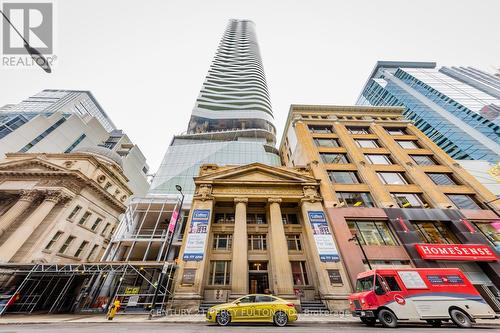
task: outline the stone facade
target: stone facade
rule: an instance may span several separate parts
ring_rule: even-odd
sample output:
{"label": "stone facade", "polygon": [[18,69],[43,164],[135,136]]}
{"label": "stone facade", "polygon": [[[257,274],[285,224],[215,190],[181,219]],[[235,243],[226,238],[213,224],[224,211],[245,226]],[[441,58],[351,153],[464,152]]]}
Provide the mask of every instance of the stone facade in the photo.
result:
{"label": "stone facade", "polygon": [[[299,304],[303,300],[323,299],[331,309],[346,309],[345,297],[350,287],[342,262],[321,260],[315,240],[315,236],[309,218],[309,211],[324,214],[322,199],[319,193],[319,183],[308,169],[298,168],[275,167],[255,163],[243,166],[202,165],[199,176],[195,178],[196,189],[180,253],[173,303],[174,308],[197,309],[201,302],[223,302],[251,293],[269,292]],[[203,234],[196,234],[197,213],[208,212],[208,223],[201,230]],[[188,258],[194,245],[202,255],[195,259]],[[333,282],[329,276],[332,270],[340,277]]]}
{"label": "stone facade", "polygon": [[[500,310],[500,303],[495,304],[494,295],[500,287],[500,266],[498,262],[466,262],[456,258],[450,261],[435,261],[422,258],[414,247],[416,243],[451,244],[485,244],[498,253],[500,246],[500,235],[494,223],[498,218],[500,203],[495,196],[442,150],[412,123],[403,117],[403,108],[391,107],[336,106],[292,105],[290,111],[280,147],[280,153],[285,166],[309,166],[313,176],[320,180],[320,191],[349,279],[354,287],[357,274],[366,270],[370,264],[372,268],[391,267],[460,267],[494,309]],[[358,235],[361,245],[353,241],[353,234]],[[365,249],[367,260],[363,256],[360,245]]]}
{"label": "stone facade", "polygon": [[38,154],[8,153],[0,165],[0,263],[76,263],[92,261],[98,261],[106,247],[117,223],[119,215],[125,211],[125,203],[132,193],[127,185],[127,180],[120,166],[107,156],[85,153],[55,154]]}

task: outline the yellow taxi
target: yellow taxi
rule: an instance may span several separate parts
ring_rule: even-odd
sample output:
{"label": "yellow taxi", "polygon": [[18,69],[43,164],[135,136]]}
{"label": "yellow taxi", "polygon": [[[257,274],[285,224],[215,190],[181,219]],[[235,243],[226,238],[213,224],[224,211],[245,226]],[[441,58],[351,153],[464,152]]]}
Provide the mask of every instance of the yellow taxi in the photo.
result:
{"label": "yellow taxi", "polygon": [[273,323],[277,326],[283,327],[289,322],[296,321],[298,318],[297,312],[293,303],[272,295],[258,294],[250,294],[237,299],[232,302],[218,305],[209,308],[206,317],[207,321],[213,323],[217,323],[218,325],[225,326],[232,322],[266,322]]}

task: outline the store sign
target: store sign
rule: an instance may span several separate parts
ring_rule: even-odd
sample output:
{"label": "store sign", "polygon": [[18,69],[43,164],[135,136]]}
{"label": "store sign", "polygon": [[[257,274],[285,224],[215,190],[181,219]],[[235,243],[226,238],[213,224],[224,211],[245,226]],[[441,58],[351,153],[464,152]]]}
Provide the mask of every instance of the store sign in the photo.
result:
{"label": "store sign", "polygon": [[194,284],[196,273],[196,269],[184,269],[182,279],[182,284]]}
{"label": "store sign", "polygon": [[133,295],[135,296],[130,296],[128,300],[127,307],[137,306],[139,301],[139,296],[137,295]]}
{"label": "store sign", "polygon": [[185,261],[201,261],[204,255],[206,243],[208,226],[210,215],[210,210],[200,210],[198,209],[193,211],[191,222],[189,227],[186,245],[184,250],[183,259]]}
{"label": "store sign", "polygon": [[496,254],[491,250],[489,246],[482,244],[416,244],[415,246],[418,252],[423,259],[432,260],[444,260],[467,261],[498,261]]}
{"label": "store sign", "polygon": [[140,290],[140,287],[129,287],[125,288],[125,294],[129,295],[130,294],[138,294]]}
{"label": "store sign", "polygon": [[330,283],[333,284],[342,284],[342,278],[338,269],[329,269],[331,270],[327,270],[329,277]]}
{"label": "store sign", "polygon": [[339,261],[339,255],[337,250],[324,213],[323,211],[308,211],[308,217],[312,228],[315,241],[321,261],[324,262],[332,262]]}

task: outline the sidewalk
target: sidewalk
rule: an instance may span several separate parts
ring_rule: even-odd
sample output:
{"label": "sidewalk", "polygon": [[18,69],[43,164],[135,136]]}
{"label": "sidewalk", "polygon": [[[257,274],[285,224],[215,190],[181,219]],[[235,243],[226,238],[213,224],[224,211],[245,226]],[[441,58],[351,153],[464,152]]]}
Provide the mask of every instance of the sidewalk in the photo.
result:
{"label": "sidewalk", "polygon": [[[156,323],[182,323],[205,324],[205,316],[201,314],[183,315],[178,314],[154,318],[150,321],[147,314],[127,314],[117,315],[113,321],[108,321],[103,314],[68,314],[60,315],[48,314],[34,315],[8,314],[0,317],[0,325],[11,324],[32,324],[55,323],[102,323],[106,322],[113,323],[139,323],[143,322]],[[303,323],[307,324],[312,323],[321,324],[346,325],[361,325],[360,320],[349,315],[329,314],[330,315],[299,314],[299,318],[298,323]],[[495,326],[500,328],[500,319],[498,320],[478,320],[476,325],[485,326]]]}

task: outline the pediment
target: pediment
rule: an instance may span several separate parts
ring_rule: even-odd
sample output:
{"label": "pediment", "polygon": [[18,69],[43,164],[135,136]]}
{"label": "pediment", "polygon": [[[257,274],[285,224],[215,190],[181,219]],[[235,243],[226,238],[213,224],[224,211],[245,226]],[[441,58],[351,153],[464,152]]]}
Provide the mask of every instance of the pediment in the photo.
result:
{"label": "pediment", "polygon": [[196,182],[239,182],[243,183],[260,182],[293,183],[317,183],[317,180],[310,176],[290,168],[283,168],[270,166],[259,163],[255,163],[246,165],[228,168],[194,178]]}
{"label": "pediment", "polygon": [[67,170],[58,165],[52,163],[48,161],[37,158],[33,158],[31,159],[24,159],[12,161],[0,164],[0,171],[23,172],[48,172],[67,171]]}

